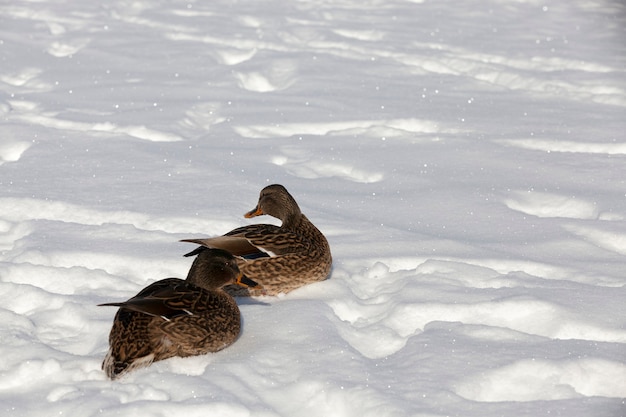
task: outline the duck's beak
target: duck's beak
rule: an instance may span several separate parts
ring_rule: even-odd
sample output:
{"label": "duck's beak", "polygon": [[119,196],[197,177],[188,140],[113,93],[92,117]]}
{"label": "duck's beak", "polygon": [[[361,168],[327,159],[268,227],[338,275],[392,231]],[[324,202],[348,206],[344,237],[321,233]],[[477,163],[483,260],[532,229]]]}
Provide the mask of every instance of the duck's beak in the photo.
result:
{"label": "duck's beak", "polygon": [[235,283],[240,286],[244,287],[245,288],[252,287],[256,287],[260,285],[256,282],[247,277],[241,273],[240,273]]}
{"label": "duck's beak", "polygon": [[265,214],[264,213],[260,207],[259,205],[252,210],[244,214],[245,219],[246,218],[250,218],[255,217],[261,215]]}

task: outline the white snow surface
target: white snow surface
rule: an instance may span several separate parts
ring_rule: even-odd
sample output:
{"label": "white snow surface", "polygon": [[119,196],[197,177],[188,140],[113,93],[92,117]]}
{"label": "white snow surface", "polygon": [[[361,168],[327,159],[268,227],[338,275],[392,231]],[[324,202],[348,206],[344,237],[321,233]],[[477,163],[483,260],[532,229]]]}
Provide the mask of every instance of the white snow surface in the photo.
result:
{"label": "white snow surface", "polygon": [[[618,0],[491,0],[125,1],[13,0],[0,2],[0,414],[4,416],[378,416],[523,416],[616,417],[626,415],[626,5]],[[178,239],[218,235],[250,222],[241,216],[255,205],[260,189],[271,183],[285,184],[310,219],[329,237],[335,264],[330,279],[281,296],[239,300],[245,326],[237,343],[219,353],[160,362],[111,383],[100,370],[115,309],[95,305],[127,299],[156,279],[185,276],[191,260],[181,256],[194,247]]]}

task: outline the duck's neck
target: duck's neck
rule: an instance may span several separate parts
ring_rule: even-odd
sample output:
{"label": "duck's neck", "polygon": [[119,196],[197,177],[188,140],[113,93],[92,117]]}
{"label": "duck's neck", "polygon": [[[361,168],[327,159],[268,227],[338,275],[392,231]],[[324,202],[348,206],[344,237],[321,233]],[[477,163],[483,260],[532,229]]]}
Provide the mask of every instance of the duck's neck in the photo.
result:
{"label": "duck's neck", "polygon": [[298,212],[290,213],[283,219],[281,227],[285,229],[292,230],[296,229],[307,219],[301,212],[297,211]]}
{"label": "duck's neck", "polygon": [[222,271],[220,269],[216,269],[210,265],[207,265],[205,261],[198,256],[194,261],[188,273],[186,280],[188,282],[199,287],[209,290],[215,289],[216,285],[208,280],[207,278],[215,275],[220,273]]}

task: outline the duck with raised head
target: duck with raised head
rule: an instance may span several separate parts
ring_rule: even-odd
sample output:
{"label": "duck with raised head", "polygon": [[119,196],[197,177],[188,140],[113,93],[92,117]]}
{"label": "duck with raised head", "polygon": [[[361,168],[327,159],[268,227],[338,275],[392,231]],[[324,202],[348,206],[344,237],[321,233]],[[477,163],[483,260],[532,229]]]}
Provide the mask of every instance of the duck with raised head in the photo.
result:
{"label": "duck with raised head", "polygon": [[[191,242],[207,247],[224,249],[236,256],[239,267],[244,274],[260,284],[260,288],[249,288],[242,290],[230,286],[225,289],[233,295],[242,296],[253,295],[275,295],[289,292],[304,285],[326,279],[331,271],[332,259],[330,248],[326,238],[301,211],[297,203],[283,185],[273,184],[262,189],[257,206],[243,216],[249,218],[264,215],[270,215],[282,221],[281,226],[266,224],[257,224],[240,227],[229,232],[222,236],[200,239],[185,239],[184,242]],[[185,256],[194,255],[197,251],[193,251]]]}
{"label": "duck with raised head", "polygon": [[256,283],[241,273],[233,256],[225,250],[204,248],[198,252],[186,279],[168,278],[153,283],[125,302],[104,303],[100,306],[119,306],[109,337],[109,350],[101,366],[109,378],[115,379],[134,369],[148,366],[153,362],[176,356],[184,357],[218,351],[232,344],[240,334],[241,324],[240,312],[235,300],[221,289],[226,285],[235,284],[245,287],[256,287]]}

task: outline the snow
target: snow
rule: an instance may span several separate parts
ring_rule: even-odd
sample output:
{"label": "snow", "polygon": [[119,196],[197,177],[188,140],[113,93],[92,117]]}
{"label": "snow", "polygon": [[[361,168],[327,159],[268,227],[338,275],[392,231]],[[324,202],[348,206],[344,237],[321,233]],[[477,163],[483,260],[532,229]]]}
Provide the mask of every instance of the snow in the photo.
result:
{"label": "snow", "polygon": [[[208,416],[524,416],[613,417],[626,415],[626,111],[626,6],[613,0],[545,0],[235,1],[17,1],[0,3],[0,358],[0,408],[5,416],[77,415]],[[245,326],[239,340],[225,351],[197,357],[166,360],[111,383],[100,370],[115,309],[96,307],[98,303],[125,300],[156,279],[185,276],[191,260],[181,256],[192,248],[178,239],[218,235],[250,222],[242,216],[256,204],[259,190],[269,183],[285,184],[310,219],[329,237],[335,264],[330,279],[281,296],[239,300]]]}

